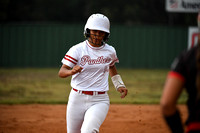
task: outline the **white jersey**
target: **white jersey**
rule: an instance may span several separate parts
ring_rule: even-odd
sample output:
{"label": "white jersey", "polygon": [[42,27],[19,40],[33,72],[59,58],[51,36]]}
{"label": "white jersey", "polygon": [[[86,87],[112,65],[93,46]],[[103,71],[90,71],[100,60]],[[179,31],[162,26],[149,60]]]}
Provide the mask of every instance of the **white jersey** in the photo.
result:
{"label": "white jersey", "polygon": [[108,79],[109,73],[109,66],[113,66],[116,62],[119,62],[114,47],[111,46],[107,44],[105,44],[100,47],[95,47],[91,46],[87,40],[71,47],[62,60],[62,63],[72,68],[76,65],[78,65],[82,67],[83,68],[81,72],[76,74],[72,75],[71,84],[72,88],[74,88],[78,90],[87,91],[108,91],[109,89]]}

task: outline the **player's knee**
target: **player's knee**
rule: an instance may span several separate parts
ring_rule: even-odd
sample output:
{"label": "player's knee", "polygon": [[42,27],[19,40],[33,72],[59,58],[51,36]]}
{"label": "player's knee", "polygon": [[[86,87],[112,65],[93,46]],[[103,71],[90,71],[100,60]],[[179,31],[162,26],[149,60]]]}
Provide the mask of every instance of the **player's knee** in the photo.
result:
{"label": "player's knee", "polygon": [[80,128],[79,130],[75,130],[67,129],[67,133],[80,133]]}
{"label": "player's knee", "polygon": [[95,131],[91,133],[100,133],[98,131],[94,130]]}
{"label": "player's knee", "polygon": [[98,133],[100,132],[96,129],[89,129],[85,130],[81,130],[81,133]]}

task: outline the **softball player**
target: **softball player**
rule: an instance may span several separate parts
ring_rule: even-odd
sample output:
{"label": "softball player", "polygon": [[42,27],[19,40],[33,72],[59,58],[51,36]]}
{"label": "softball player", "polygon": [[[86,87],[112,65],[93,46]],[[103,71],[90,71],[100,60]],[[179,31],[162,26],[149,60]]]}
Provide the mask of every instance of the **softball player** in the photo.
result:
{"label": "softball player", "polygon": [[[163,94],[161,100],[161,107],[162,113],[166,122],[173,133],[182,133],[185,131],[184,130],[181,119],[180,114],[176,106],[176,103],[183,89],[186,88],[188,95],[187,105],[188,109],[188,118],[186,122],[187,128],[186,133],[200,133],[200,33],[199,36],[198,45],[194,47],[189,50],[182,53],[181,53],[179,57],[177,57],[172,65],[172,69],[169,73],[165,84]],[[200,15],[199,13],[198,26],[200,30]]]}
{"label": "softball player", "polygon": [[101,14],[92,14],[88,19],[84,28],[84,34],[87,39],[80,43],[71,47],[62,60],[63,66],[60,68],[59,75],[62,79],[69,76],[72,76],[71,83],[72,90],[71,90],[68,101],[66,117],[67,121],[67,133],[98,133],[101,125],[105,119],[108,112],[110,103],[109,98],[107,91],[109,90],[108,77],[110,73],[112,81],[117,91],[121,92],[121,98],[124,98],[127,94],[127,90],[120,76],[117,72],[115,65],[118,60],[114,47],[110,46],[106,42],[109,37],[110,33],[110,24],[109,19],[105,16]]}

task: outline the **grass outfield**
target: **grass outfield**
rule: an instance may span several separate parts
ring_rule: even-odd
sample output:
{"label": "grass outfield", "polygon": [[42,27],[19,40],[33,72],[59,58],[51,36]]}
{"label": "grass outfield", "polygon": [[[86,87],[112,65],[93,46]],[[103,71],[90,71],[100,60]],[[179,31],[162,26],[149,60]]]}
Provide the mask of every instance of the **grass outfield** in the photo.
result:
{"label": "grass outfield", "polygon": [[[61,79],[57,75],[59,69],[54,69],[56,68],[50,69],[44,68],[40,69],[38,68],[30,69],[32,68],[22,69],[6,69],[0,68],[0,104],[22,104],[37,103],[54,104],[61,103],[66,104],[67,102],[69,93],[71,89],[70,84],[70,78]],[[130,104],[158,104],[160,99],[165,80],[168,70],[140,69],[118,69],[119,74],[121,75],[129,91],[127,96],[124,100],[120,98],[120,94],[115,90],[109,77],[110,88],[109,93],[111,103]],[[179,103],[185,103],[187,95],[184,91],[179,99]]]}

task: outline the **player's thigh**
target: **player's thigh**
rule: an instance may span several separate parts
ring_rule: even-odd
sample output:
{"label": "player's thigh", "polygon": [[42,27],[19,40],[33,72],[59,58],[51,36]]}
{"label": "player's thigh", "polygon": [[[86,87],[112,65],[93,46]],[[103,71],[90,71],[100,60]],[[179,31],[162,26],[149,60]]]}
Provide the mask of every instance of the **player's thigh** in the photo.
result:
{"label": "player's thigh", "polygon": [[72,90],[70,94],[68,103],[67,108],[67,114],[66,112],[67,116],[66,115],[67,123],[67,132],[70,133],[79,133],[82,125],[82,123],[84,119],[85,111],[85,107],[82,102],[84,98],[83,96],[78,94]]}
{"label": "player's thigh", "polygon": [[105,103],[100,103],[96,104],[92,106],[86,111],[83,124],[82,126],[81,133],[92,133],[99,132],[99,129],[101,125],[105,119],[107,115],[109,108],[109,104]]}
{"label": "player's thigh", "polygon": [[75,107],[77,106],[69,106],[71,105],[67,106],[67,123],[66,121],[67,125],[67,132],[70,133],[80,133],[80,130],[83,122],[84,116],[84,115],[83,111],[79,111],[82,109]]}

